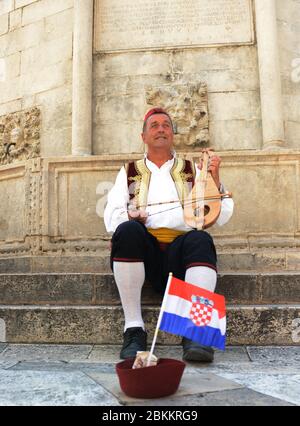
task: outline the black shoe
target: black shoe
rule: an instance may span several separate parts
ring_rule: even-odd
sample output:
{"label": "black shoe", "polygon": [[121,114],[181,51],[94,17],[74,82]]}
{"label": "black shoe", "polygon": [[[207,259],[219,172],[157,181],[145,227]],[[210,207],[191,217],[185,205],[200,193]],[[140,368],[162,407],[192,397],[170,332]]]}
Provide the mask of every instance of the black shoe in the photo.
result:
{"label": "black shoe", "polygon": [[147,333],[140,327],[133,327],[127,329],[124,334],[123,346],[120,353],[120,359],[134,358],[137,351],[146,351],[147,347]]}
{"label": "black shoe", "polygon": [[214,357],[214,350],[210,347],[201,345],[191,340],[184,337],[183,337],[182,341],[183,351],[183,360],[186,361],[191,361],[206,362],[208,363],[213,361]]}

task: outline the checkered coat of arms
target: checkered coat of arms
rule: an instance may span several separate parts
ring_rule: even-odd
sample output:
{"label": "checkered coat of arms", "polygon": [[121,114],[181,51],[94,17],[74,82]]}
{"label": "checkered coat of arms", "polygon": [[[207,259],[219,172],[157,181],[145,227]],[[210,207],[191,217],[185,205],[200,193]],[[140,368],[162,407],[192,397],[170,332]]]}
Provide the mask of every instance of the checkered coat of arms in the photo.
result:
{"label": "checkered coat of arms", "polygon": [[213,309],[214,303],[213,301],[203,297],[199,296],[192,296],[192,304],[190,312],[190,318],[195,325],[200,327],[208,325],[211,322],[212,318]]}

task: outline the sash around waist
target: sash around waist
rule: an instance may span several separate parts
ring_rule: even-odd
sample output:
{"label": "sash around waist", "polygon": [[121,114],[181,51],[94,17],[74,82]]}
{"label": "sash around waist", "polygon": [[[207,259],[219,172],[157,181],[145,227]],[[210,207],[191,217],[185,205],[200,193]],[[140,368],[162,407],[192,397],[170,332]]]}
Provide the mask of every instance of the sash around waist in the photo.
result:
{"label": "sash around waist", "polygon": [[170,243],[177,237],[186,233],[185,231],[181,231],[168,228],[159,228],[157,229],[147,228],[148,232],[152,234],[155,238],[156,237],[159,242],[164,243]]}

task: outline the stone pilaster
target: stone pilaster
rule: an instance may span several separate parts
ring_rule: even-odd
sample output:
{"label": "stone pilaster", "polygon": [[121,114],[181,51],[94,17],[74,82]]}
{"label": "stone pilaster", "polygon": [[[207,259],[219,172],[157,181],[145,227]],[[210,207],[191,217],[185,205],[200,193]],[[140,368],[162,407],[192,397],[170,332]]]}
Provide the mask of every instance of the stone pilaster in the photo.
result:
{"label": "stone pilaster", "polygon": [[284,147],[284,126],[281,83],[278,44],[278,40],[276,14],[276,5],[275,0],[255,0],[257,36],[259,67],[261,100],[263,135],[263,149],[274,149]]}
{"label": "stone pilaster", "polygon": [[93,12],[94,0],[74,0],[74,40],[73,47],[74,51],[73,56],[73,105],[72,128],[72,155],[77,156],[88,155],[92,155],[92,75],[93,53]]}

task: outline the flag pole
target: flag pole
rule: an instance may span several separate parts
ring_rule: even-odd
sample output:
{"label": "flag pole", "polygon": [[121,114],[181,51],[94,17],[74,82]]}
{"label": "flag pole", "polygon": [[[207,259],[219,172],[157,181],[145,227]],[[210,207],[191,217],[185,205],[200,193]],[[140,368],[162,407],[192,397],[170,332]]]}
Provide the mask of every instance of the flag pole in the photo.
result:
{"label": "flag pole", "polygon": [[162,318],[166,302],[169,289],[173,275],[171,271],[169,274],[169,275],[165,292],[159,315],[155,332],[151,348],[147,361],[147,368],[150,364],[150,362],[153,354],[156,341],[158,333]]}

